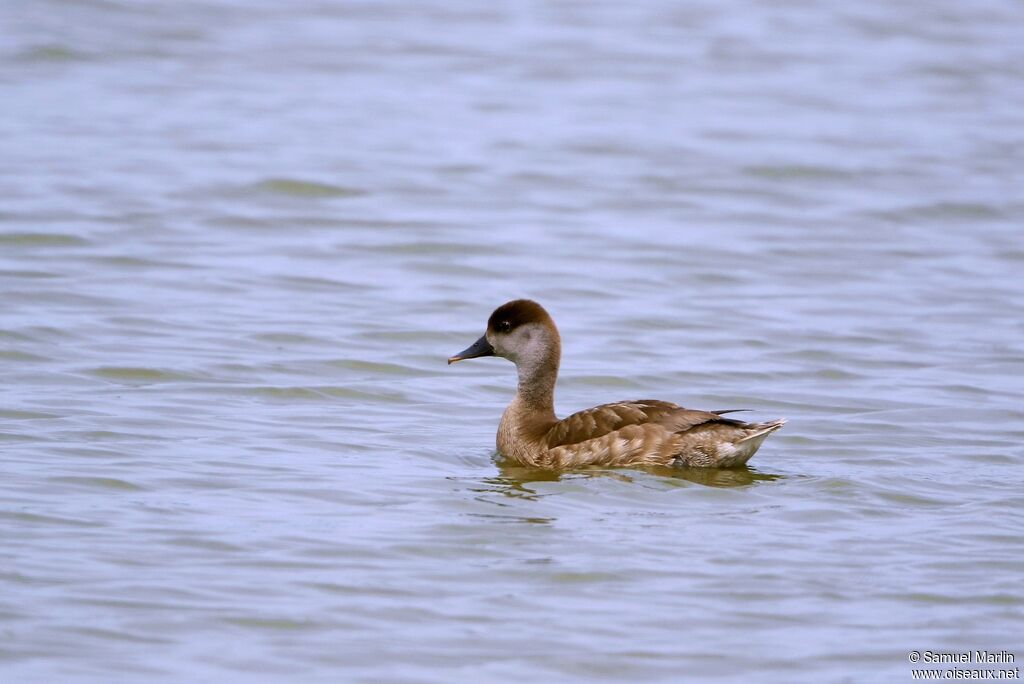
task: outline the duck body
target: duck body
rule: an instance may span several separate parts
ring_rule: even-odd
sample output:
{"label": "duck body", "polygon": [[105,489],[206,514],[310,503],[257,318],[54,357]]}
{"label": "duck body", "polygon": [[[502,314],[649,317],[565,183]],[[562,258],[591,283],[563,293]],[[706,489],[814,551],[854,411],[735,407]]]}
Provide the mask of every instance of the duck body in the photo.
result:
{"label": "duck body", "polygon": [[753,424],[726,418],[720,413],[687,409],[669,402],[654,400],[638,400],[601,405],[575,413],[561,420],[545,420],[513,403],[503,414],[497,436],[497,449],[502,456],[521,465],[541,468],[566,469],[587,466],[623,467],[651,465],[667,465],[728,468],[746,464],[769,434],[782,426],[785,421]]}
{"label": "duck body", "polygon": [[782,427],[784,420],[752,424],[724,416],[732,411],[700,411],[657,400],[639,400],[599,405],[558,420],[554,411],[554,389],[560,361],[561,339],[550,315],[538,304],[530,300],[514,300],[499,307],[490,317],[486,334],[470,347],[449,359],[449,364],[459,360],[491,355],[504,357],[516,363],[519,379],[517,394],[501,418],[496,440],[498,452],[506,459],[523,466],[562,470],[589,466],[612,467],[667,465],[725,468],[745,465],[768,435]]}

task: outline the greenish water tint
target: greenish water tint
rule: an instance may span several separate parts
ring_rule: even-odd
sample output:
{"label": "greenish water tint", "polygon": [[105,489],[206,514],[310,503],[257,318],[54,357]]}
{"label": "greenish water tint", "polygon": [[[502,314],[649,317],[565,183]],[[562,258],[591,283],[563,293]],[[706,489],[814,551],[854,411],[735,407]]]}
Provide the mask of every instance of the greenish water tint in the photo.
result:
{"label": "greenish water tint", "polygon": [[357,190],[324,183],[287,179],[275,178],[259,182],[255,187],[260,190],[303,198],[331,198],[357,196],[364,193]]}
{"label": "greenish water tint", "polygon": [[[9,681],[779,682],[910,681],[907,652],[1020,649],[1024,531],[1024,304],[1023,95],[1024,11],[1016,2],[830,5],[742,3],[331,4],[306,2],[72,3],[43,0],[0,7],[0,51],[0,349],[0,680]],[[558,320],[565,346],[556,406],[562,415],[606,401],[652,397],[707,409],[752,408],[751,419],[789,418],[746,469],[542,472],[496,464],[493,433],[516,382],[511,364],[491,358],[446,368],[445,358],[478,337],[493,307],[519,295],[540,299]]]}

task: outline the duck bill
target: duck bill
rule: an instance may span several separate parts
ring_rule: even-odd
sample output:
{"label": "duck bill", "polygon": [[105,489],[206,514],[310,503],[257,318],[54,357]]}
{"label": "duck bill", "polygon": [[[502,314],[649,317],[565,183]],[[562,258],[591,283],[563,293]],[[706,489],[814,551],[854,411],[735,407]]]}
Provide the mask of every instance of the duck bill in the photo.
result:
{"label": "duck bill", "polygon": [[484,335],[466,349],[448,359],[448,366],[455,362],[473,358],[489,356],[494,356],[494,349]]}

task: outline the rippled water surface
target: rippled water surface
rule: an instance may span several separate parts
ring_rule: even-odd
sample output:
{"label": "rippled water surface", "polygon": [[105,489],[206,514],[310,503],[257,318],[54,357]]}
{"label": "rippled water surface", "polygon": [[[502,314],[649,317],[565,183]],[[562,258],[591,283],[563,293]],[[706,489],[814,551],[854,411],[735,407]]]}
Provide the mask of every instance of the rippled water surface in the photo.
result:
{"label": "rippled water surface", "polygon": [[[7,681],[555,681],[910,682],[909,650],[1021,649],[1024,477],[1024,10],[1018,2],[472,3],[40,0],[0,7],[0,453],[0,677]],[[653,397],[705,409],[750,408],[752,419],[789,418],[744,471],[594,471],[557,476],[501,466],[493,449],[495,425],[515,386],[512,365],[492,358],[446,367],[444,359],[478,337],[492,308],[517,295],[540,299],[558,320],[566,346],[556,405],[562,415],[604,401]]]}

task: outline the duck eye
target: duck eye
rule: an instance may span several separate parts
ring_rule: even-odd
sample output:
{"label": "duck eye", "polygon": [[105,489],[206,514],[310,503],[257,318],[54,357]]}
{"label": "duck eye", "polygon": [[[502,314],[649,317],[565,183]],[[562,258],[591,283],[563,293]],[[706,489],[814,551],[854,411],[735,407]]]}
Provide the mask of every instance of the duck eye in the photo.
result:
{"label": "duck eye", "polygon": [[505,320],[500,322],[497,327],[499,332],[507,333],[511,330],[511,325],[509,321]]}

